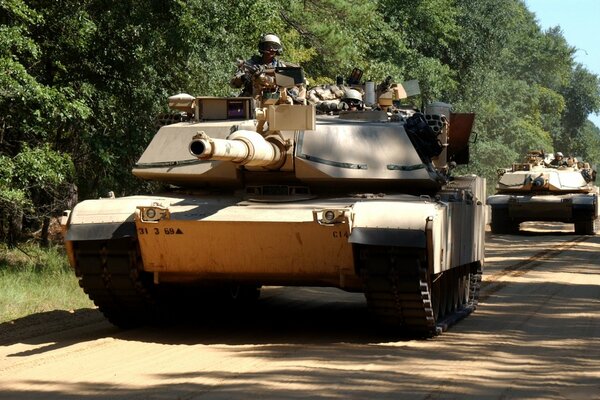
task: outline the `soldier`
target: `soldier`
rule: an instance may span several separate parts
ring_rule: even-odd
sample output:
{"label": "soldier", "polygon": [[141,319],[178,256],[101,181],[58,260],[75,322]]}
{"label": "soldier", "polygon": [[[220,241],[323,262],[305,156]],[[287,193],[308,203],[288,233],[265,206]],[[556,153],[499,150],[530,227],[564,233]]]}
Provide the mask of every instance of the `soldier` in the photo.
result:
{"label": "soldier", "polygon": [[[279,37],[273,34],[264,34],[259,41],[258,48],[260,55],[255,55],[245,61],[241,61],[238,66],[238,70],[230,82],[230,85],[235,88],[244,88],[239,96],[246,96],[253,97],[258,101],[263,91],[271,89],[275,91],[275,86],[274,77],[265,73],[265,69],[274,69],[280,67],[292,66],[281,61],[276,58],[284,52]],[[301,85],[287,90],[287,94],[295,103],[305,104],[306,89],[304,85]]]}
{"label": "soldier", "polygon": [[554,154],[554,158],[550,163],[551,166],[558,167],[564,165],[566,165],[566,163],[567,162],[563,161],[563,157],[564,157],[562,152],[557,152]]}
{"label": "soldier", "polygon": [[363,94],[358,90],[353,88],[336,85],[325,85],[310,89],[308,93],[308,99],[313,105],[314,103],[318,112],[329,114],[336,114],[342,111],[355,111],[364,109]]}
{"label": "soldier", "polygon": [[347,105],[347,109],[351,111],[362,110],[364,109],[364,106],[362,94],[358,90],[350,88],[346,88],[342,97],[341,101]]}
{"label": "soldier", "polygon": [[[253,87],[253,77],[259,78],[266,68],[286,67],[286,65],[275,57],[282,54],[283,50],[279,37],[273,34],[266,34],[261,37],[259,41],[258,48],[260,55],[255,55],[243,62],[238,66],[238,70],[230,81],[230,85],[235,88],[243,88],[242,92],[239,96],[257,96],[255,87]],[[264,79],[267,77],[261,77]]]}

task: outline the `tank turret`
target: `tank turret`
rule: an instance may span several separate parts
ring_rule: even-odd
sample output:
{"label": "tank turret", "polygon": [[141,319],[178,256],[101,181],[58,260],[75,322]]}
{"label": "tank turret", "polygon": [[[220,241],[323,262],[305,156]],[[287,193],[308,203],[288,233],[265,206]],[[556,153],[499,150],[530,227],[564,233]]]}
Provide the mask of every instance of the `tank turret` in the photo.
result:
{"label": "tank turret", "polygon": [[519,224],[528,221],[552,221],[574,223],[576,232],[580,234],[595,234],[598,215],[598,187],[594,185],[596,172],[586,163],[578,161],[576,157],[562,158],[562,152],[558,158],[546,157],[543,151],[531,151],[525,157],[523,162],[513,164],[510,168],[500,169],[498,173],[497,194],[489,197],[488,202],[492,211],[492,233],[516,233],[519,229]]}
{"label": "tank turret", "polygon": [[[133,174],[142,179],[161,182],[169,189],[160,194],[84,201],[76,206],[64,221],[69,258],[85,291],[113,323],[123,327],[151,319],[162,306],[162,287],[191,287],[200,292],[231,294],[233,303],[256,301],[262,286],[281,285],[329,286],[365,294],[368,306],[381,323],[394,332],[411,332],[422,337],[435,335],[476,308],[484,250],[485,181],[477,176],[453,176],[453,166],[469,162],[468,146],[474,115],[455,113],[443,102],[421,111],[398,103],[404,97],[418,92],[414,81],[405,84],[386,81],[385,85],[359,84],[361,74],[353,74],[352,91],[335,90],[336,96],[351,95],[359,104],[323,108],[336,111],[318,114],[314,103],[303,100],[317,98],[313,91],[302,97],[303,73],[297,67],[260,72],[274,78],[256,83],[253,97],[196,97],[180,94],[169,99],[172,108],[180,113],[182,121],[161,127],[133,168]],[[370,89],[365,105],[360,95]]]}

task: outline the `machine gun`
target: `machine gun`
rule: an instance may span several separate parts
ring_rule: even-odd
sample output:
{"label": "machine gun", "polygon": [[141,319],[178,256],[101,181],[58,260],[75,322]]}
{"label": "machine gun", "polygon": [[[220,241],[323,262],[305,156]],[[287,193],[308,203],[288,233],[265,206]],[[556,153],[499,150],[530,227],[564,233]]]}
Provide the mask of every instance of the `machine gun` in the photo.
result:
{"label": "machine gun", "polygon": [[242,74],[241,78],[245,85],[251,85],[252,89],[252,97],[259,101],[261,106],[276,104],[305,104],[305,99],[302,95],[301,91],[295,88],[301,88],[305,81],[302,67],[283,67],[267,68],[263,65],[257,64],[249,64],[242,60],[238,60],[238,68]]}

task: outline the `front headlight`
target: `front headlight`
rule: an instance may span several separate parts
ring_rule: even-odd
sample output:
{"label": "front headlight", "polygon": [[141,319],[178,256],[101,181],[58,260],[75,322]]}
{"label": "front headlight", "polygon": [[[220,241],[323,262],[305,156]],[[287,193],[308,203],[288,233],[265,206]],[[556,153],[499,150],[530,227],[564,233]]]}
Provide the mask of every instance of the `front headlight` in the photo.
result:
{"label": "front headlight", "polygon": [[344,222],[346,219],[346,212],[349,209],[324,209],[320,210],[313,210],[313,217],[314,221],[324,225],[328,225],[340,223]]}
{"label": "front headlight", "polygon": [[157,222],[162,219],[168,219],[170,216],[168,209],[160,206],[140,206],[136,207],[140,210],[140,218],[142,222]]}

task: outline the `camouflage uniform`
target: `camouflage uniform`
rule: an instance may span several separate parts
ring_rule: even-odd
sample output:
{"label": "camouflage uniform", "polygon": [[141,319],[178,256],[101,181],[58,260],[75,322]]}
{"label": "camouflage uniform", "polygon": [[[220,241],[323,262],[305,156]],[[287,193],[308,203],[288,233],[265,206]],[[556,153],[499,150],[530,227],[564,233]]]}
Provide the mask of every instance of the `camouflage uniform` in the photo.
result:
{"label": "camouflage uniform", "polygon": [[[260,94],[256,91],[261,86],[254,85],[253,78],[255,76],[259,78],[264,69],[273,69],[277,67],[285,67],[286,64],[274,57],[270,63],[264,63],[262,55],[255,55],[243,62],[243,64],[239,65],[238,70],[230,81],[230,85],[235,88],[242,88],[241,96],[255,97]],[[266,77],[261,78],[265,79]]]}
{"label": "camouflage uniform", "polygon": [[561,152],[557,152],[555,155],[553,160],[551,160],[550,165],[551,166],[555,167],[566,166],[568,161],[564,160],[564,157]]}

